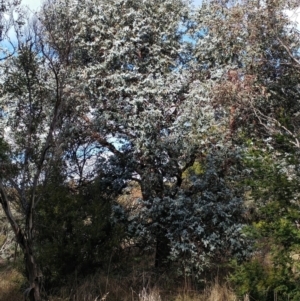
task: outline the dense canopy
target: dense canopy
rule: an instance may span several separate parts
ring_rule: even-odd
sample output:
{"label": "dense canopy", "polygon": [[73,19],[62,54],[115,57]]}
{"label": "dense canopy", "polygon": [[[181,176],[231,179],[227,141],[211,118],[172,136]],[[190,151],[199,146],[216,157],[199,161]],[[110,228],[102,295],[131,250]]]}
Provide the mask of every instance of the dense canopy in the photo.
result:
{"label": "dense canopy", "polygon": [[[184,0],[82,0],[47,0],[38,12],[32,14],[16,1],[5,1],[1,7],[0,36],[1,40],[0,123],[0,203],[23,253],[28,287],[24,292],[31,301],[42,300],[48,289],[64,284],[75,273],[87,274],[113,266],[122,271],[122,257],[128,249],[133,259],[137,254],[146,254],[158,276],[173,270],[173,277],[190,277],[200,284],[209,270],[212,274],[221,267],[230,272],[237,293],[267,301],[275,290],[279,300],[295,300],[299,297],[298,271],[291,260],[293,254],[299,252],[298,226],[299,210],[299,166],[300,32],[287,13],[298,7],[297,1],[266,0],[228,1],[204,1],[197,9]],[[257,268],[262,265],[260,286],[249,280],[251,268]],[[256,261],[264,256],[272,258],[268,266]]]}

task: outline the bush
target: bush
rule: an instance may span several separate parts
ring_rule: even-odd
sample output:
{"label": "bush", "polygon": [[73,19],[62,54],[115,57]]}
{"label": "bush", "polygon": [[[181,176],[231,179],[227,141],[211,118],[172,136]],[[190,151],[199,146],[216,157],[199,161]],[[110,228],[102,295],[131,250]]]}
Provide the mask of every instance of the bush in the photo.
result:
{"label": "bush", "polygon": [[111,216],[113,203],[112,196],[106,194],[100,189],[100,185],[96,182],[80,189],[71,191],[66,185],[49,185],[44,196],[46,201],[42,201],[37,213],[37,220],[39,232],[37,237],[39,260],[42,264],[43,268],[43,273],[45,277],[46,287],[58,286],[63,285],[67,278],[76,275],[84,276],[93,272],[98,268],[104,268],[114,260],[118,252],[116,252],[120,247],[124,232],[122,226],[113,224],[111,220]]}
{"label": "bush", "polygon": [[299,300],[300,288],[300,269],[295,259],[300,252],[300,232],[298,228],[300,217],[298,196],[299,184],[299,176],[296,169],[295,157],[276,157],[276,154],[260,152],[250,153],[247,159],[247,164],[253,171],[252,177],[248,179],[247,184],[251,189],[251,197],[255,207],[255,213],[252,225],[247,228],[247,235],[256,241],[255,250],[253,259],[240,265],[234,264],[235,270],[230,277],[233,284],[235,285],[237,293],[241,296],[247,293],[254,299],[262,301],[273,301],[275,296],[277,301],[292,300]]}

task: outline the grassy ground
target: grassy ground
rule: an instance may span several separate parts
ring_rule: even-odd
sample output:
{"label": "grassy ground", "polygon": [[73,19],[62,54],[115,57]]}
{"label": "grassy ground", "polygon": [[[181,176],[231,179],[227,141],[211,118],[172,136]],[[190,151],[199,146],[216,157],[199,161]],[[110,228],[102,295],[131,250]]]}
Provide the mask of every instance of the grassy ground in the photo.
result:
{"label": "grassy ground", "polygon": [[[61,289],[51,296],[46,299],[49,301],[139,301],[237,301],[237,298],[229,287],[225,285],[220,285],[217,281],[209,285],[200,292],[193,291],[191,288],[181,286],[177,287],[173,284],[167,285],[165,279],[157,280],[151,284],[151,279],[152,275],[146,274],[133,273],[128,277],[124,278],[115,276],[113,277],[107,277],[101,274],[90,276],[83,280],[72,283]],[[10,263],[1,263],[0,270],[0,301],[24,301],[24,297],[23,293],[26,281],[20,272]]]}
{"label": "grassy ground", "polygon": [[[131,250],[130,257],[124,259],[127,272],[122,274],[100,273],[86,277],[85,279],[78,279],[75,277],[64,287],[52,292],[45,300],[50,301],[160,301],[236,301],[237,299],[231,289],[225,284],[220,285],[218,281],[213,281],[200,289],[196,290],[194,284],[186,280],[174,280],[172,276],[163,274],[159,277],[153,273],[154,256],[150,255],[143,257]],[[20,252],[16,247],[14,236],[5,217],[0,210],[0,301],[24,301],[24,291],[27,287],[26,280],[20,271],[22,256]],[[121,202],[126,205],[132,205],[132,198],[139,198],[140,192],[135,186],[130,190],[134,192],[129,197],[125,195]]]}
{"label": "grassy ground", "polygon": [[25,280],[21,273],[17,271],[17,269],[10,264],[3,262],[1,263],[0,264],[0,301],[19,301],[24,300],[24,296],[22,293],[22,284],[23,286]]}

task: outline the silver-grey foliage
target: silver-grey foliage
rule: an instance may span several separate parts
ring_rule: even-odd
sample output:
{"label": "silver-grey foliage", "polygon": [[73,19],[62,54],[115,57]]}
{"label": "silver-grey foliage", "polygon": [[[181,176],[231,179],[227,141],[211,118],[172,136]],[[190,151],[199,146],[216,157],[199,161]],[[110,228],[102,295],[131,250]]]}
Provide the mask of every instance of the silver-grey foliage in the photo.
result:
{"label": "silver-grey foliage", "polygon": [[[74,1],[55,0],[46,2],[42,9],[19,38],[18,55],[7,60],[2,66],[4,83],[1,87],[1,104],[9,106],[1,129],[3,133],[10,130],[11,136],[4,135],[18,167],[10,178],[2,178],[2,199],[8,198],[5,193],[12,183],[19,192],[24,212],[30,212],[29,225],[24,231],[24,237],[28,235],[31,249],[34,239],[34,210],[38,203],[39,186],[45,185],[52,166],[58,166],[67,182],[72,177],[77,185],[100,177],[106,186],[119,191],[131,180],[139,182],[142,193],[139,213],[128,224],[138,243],[149,238],[149,247],[156,243],[157,254],[163,253],[156,263],[172,260],[182,264],[186,272],[201,271],[212,259],[223,254],[244,253],[244,239],[241,233],[241,223],[243,211],[242,194],[233,184],[239,176],[239,169],[228,175],[222,164],[228,159],[228,154],[222,157],[216,150],[220,148],[224,154],[228,148],[234,149],[228,135],[229,118],[224,108],[215,106],[213,102],[213,91],[217,81],[227,69],[223,66],[215,68],[211,77],[204,80],[206,72],[206,62],[199,61],[202,57],[199,53],[211,46],[207,41],[209,36],[195,44],[188,41],[187,35],[199,20],[194,20],[188,4],[181,0],[105,0],[101,1],[93,0]],[[183,174],[195,164],[196,159],[207,155],[207,160],[202,162],[204,170],[202,174],[184,180]],[[222,112],[222,118],[216,118],[216,112]],[[32,191],[28,198],[26,191]],[[17,225],[16,232],[22,228]]]}

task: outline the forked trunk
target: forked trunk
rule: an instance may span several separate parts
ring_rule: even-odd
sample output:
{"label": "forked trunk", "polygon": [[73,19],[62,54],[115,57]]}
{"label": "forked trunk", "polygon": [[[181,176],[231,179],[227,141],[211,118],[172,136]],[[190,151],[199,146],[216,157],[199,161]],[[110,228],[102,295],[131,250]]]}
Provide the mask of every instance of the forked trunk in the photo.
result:
{"label": "forked trunk", "polygon": [[22,250],[24,255],[24,259],[26,276],[29,286],[25,291],[25,297],[32,301],[40,301],[42,300],[41,296],[41,292],[42,274],[41,272],[35,256],[33,250],[32,240],[28,239],[26,235],[18,228],[16,232],[16,238]]}
{"label": "forked trunk", "polygon": [[25,295],[28,296],[29,300],[32,301],[40,301],[42,300],[41,295],[41,291],[40,293],[41,287],[42,275],[38,265],[32,252],[32,247],[31,249],[30,244],[27,244],[26,248],[24,251],[25,262],[26,274],[27,279],[29,283],[29,288],[25,291]]}

